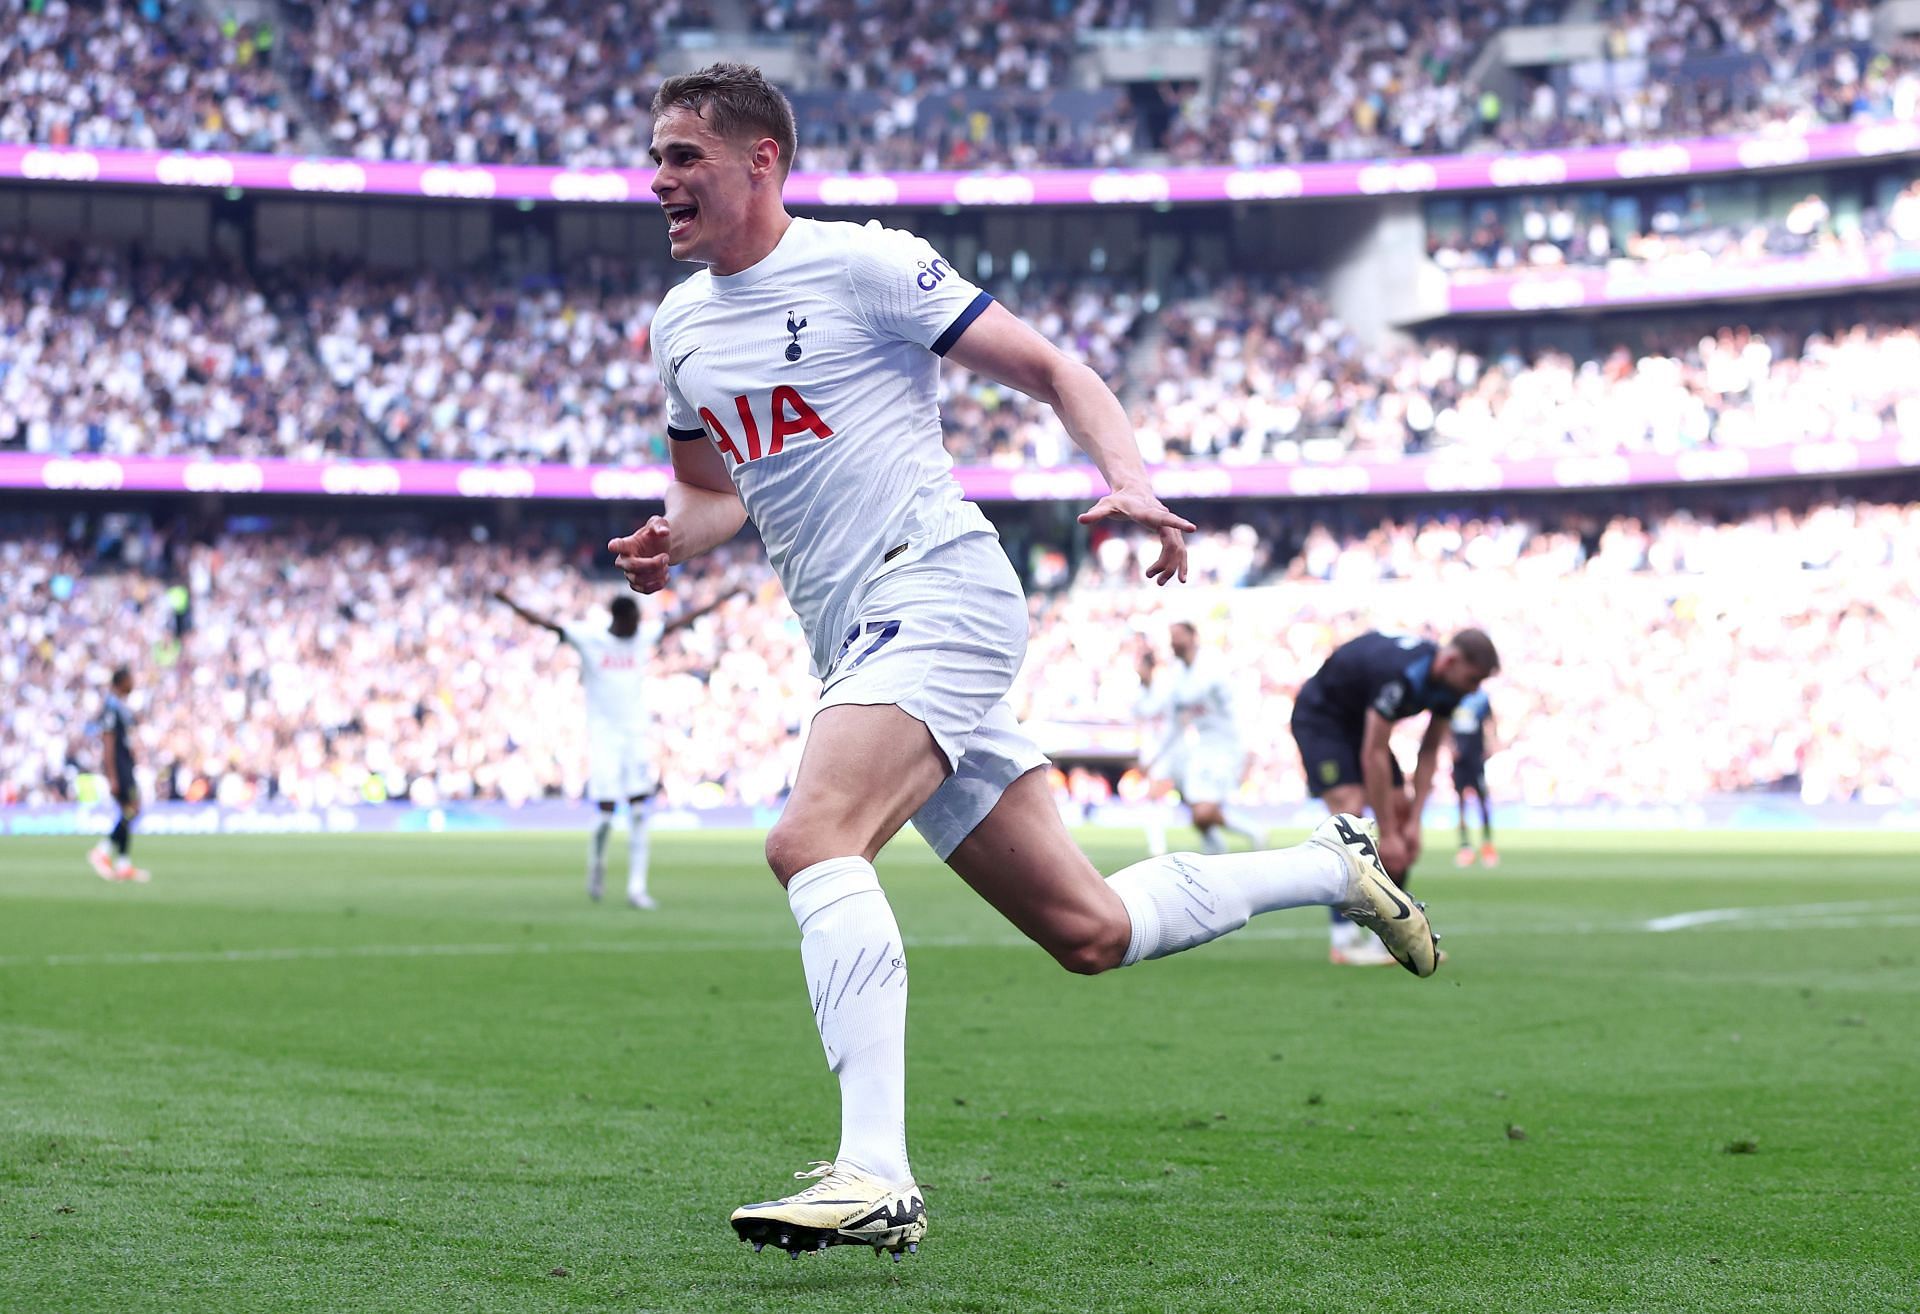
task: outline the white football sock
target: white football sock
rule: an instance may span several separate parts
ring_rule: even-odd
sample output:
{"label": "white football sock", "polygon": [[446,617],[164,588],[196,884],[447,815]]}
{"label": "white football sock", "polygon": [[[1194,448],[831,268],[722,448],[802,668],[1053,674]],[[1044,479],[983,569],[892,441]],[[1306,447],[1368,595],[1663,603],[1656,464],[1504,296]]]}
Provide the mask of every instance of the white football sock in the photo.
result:
{"label": "white football sock", "polygon": [[1228,852],[1228,847],[1224,836],[1219,827],[1207,826],[1198,828],[1203,853],[1207,855],[1222,855]]}
{"label": "white football sock", "polygon": [[1157,810],[1150,815],[1145,825],[1147,846],[1152,857],[1164,856],[1168,851],[1166,822]]}
{"label": "white football sock", "polygon": [[1256,848],[1261,846],[1262,836],[1258,827],[1235,809],[1223,805],[1221,813],[1225,829],[1239,835]]}
{"label": "white football sock", "polygon": [[1216,855],[1177,854],[1136,864],[1107,878],[1125,905],[1132,923],[1132,935],[1122,966],[1179,952],[1239,929],[1254,915],[1285,908],[1336,903],[1345,893],[1348,870],[1340,857],[1321,845],[1304,844],[1287,849]]}
{"label": "white football sock", "polygon": [[818,862],[792,877],[786,893],[802,935],[802,958],[815,1018],[830,1069],[839,1077],[842,1105],[841,1141],[835,1163],[893,1183],[912,1180],[905,1144],[904,1110],[907,973],[899,928],[871,864],[856,856]]}
{"label": "white football sock", "polygon": [[649,800],[630,804],[628,818],[629,862],[628,897],[645,897],[648,893],[649,848],[648,818]]}

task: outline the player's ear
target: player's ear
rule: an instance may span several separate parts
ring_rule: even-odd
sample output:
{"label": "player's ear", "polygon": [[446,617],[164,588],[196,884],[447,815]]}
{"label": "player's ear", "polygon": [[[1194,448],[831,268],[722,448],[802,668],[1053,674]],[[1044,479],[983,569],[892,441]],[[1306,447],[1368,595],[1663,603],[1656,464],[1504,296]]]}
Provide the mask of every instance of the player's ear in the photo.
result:
{"label": "player's ear", "polygon": [[770,137],[763,137],[753,144],[749,152],[750,170],[756,181],[769,178],[778,179],[781,167],[779,144]]}

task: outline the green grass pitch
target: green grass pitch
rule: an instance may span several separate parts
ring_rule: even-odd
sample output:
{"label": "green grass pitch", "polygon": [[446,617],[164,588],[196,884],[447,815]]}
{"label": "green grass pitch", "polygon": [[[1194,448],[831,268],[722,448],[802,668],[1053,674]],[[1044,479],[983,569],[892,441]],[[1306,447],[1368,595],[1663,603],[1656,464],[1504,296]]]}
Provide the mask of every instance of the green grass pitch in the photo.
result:
{"label": "green grass pitch", "polygon": [[[792,1171],[834,1152],[838,1104],[809,1017],[791,920],[750,835],[663,835],[656,841],[656,915],[584,900],[581,834],[141,841],[151,887],[107,886],[83,865],[84,841],[0,840],[0,1311],[1242,1311],[1756,1311],[1920,1311],[1920,836],[1511,836],[1499,871],[1455,873],[1440,835],[1418,883],[1453,956],[1434,980],[1326,964],[1323,916],[1282,913],[1204,951],[1094,979],[1072,978],[1018,938],[916,844],[898,844],[880,864],[911,948],[909,1120],[932,1225],[920,1254],[896,1266],[851,1247],[795,1260],[739,1245],[724,1220],[735,1203],[785,1192]],[[1087,837],[1106,871],[1139,856],[1133,836]]]}

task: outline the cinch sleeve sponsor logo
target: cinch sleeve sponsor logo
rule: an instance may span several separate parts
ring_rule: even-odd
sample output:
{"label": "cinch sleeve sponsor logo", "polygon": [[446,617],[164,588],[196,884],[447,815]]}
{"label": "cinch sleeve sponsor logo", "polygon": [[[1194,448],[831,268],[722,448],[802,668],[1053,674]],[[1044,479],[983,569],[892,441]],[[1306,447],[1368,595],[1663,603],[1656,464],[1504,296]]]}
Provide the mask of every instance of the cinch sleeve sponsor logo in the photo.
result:
{"label": "cinch sleeve sponsor logo", "polygon": [[1095,481],[1093,475],[1075,471],[1050,471],[1017,474],[1009,481],[1010,496],[1016,500],[1075,500],[1093,495]]}
{"label": "cinch sleeve sponsor logo", "polygon": [[1691,155],[1684,146],[1670,145],[1623,149],[1615,157],[1615,170],[1620,178],[1637,178],[1666,176],[1686,173],[1692,169]]}
{"label": "cinch sleeve sponsor logo", "polygon": [[1493,185],[1503,187],[1554,185],[1565,181],[1568,173],[1567,160],[1558,154],[1537,154],[1496,158],[1490,166],[1489,178]]}
{"label": "cinch sleeve sponsor logo", "polygon": [[605,500],[644,501],[664,498],[671,477],[657,470],[604,469],[595,472],[590,479],[590,492],[594,498]]}
{"label": "cinch sleeve sponsor logo", "polygon": [[1167,201],[1171,195],[1169,181],[1163,174],[1151,172],[1140,173],[1128,172],[1096,176],[1090,183],[1090,198],[1097,203],[1148,204]]}
{"label": "cinch sleeve sponsor logo", "polygon": [[490,199],[496,194],[497,178],[493,171],[482,168],[468,168],[444,166],[432,166],[423,170],[419,179],[420,192],[427,196],[469,199]]}
{"label": "cinch sleeve sponsor logo", "polygon": [[1030,205],[1035,197],[1035,189],[1031,180],[1016,175],[1002,174],[968,175],[954,182],[954,198],[957,203],[965,205]]}
{"label": "cinch sleeve sponsor logo", "polygon": [[1865,125],[1858,129],[1854,141],[1854,152],[1861,156],[1900,154],[1920,150],[1920,123],[1900,121]]}
{"label": "cinch sleeve sponsor logo", "polygon": [[632,191],[628,179],[621,174],[606,172],[564,172],[553,176],[548,189],[555,200],[569,202],[623,202],[629,199]]}
{"label": "cinch sleeve sponsor logo", "polygon": [[49,489],[110,490],[122,488],[125,480],[125,470],[118,461],[107,459],[54,459],[46,462],[41,473],[43,486]]}
{"label": "cinch sleeve sponsor logo", "polygon": [[265,483],[263,467],[256,463],[243,461],[222,461],[218,462],[194,462],[187,465],[183,472],[183,484],[190,491],[248,493],[261,491]]}
{"label": "cinch sleeve sponsor logo", "polygon": [[100,158],[88,151],[29,150],[20,159],[21,176],[31,179],[63,181],[92,181],[98,178],[100,171]]}
{"label": "cinch sleeve sponsor logo", "polygon": [[1352,464],[1322,467],[1303,467],[1292,472],[1288,479],[1289,491],[1298,496],[1336,496],[1364,494],[1372,489],[1372,480],[1368,471]]}
{"label": "cinch sleeve sponsor logo", "polygon": [[1361,168],[1357,175],[1357,187],[1364,194],[1415,193],[1434,191],[1438,183],[1438,174],[1433,166],[1423,161],[1413,161],[1399,164],[1378,164]]}
{"label": "cinch sleeve sponsor logo", "polygon": [[1576,277],[1558,278],[1521,278],[1508,289],[1507,301],[1513,308],[1522,310],[1562,308],[1580,306],[1587,301],[1587,292],[1583,283]]}
{"label": "cinch sleeve sponsor logo", "polygon": [[1796,472],[1806,474],[1842,472],[1857,468],[1860,461],[1859,449],[1852,444],[1843,442],[1830,442],[1798,445],[1792,448],[1789,455],[1790,464]]}
{"label": "cinch sleeve sponsor logo", "polygon": [[1227,173],[1223,186],[1226,198],[1236,200],[1281,199],[1300,197],[1305,193],[1304,176],[1297,170],[1289,168],[1270,168],[1254,170],[1240,170]]}
{"label": "cinch sleeve sponsor logo", "polygon": [[1485,461],[1440,461],[1428,467],[1423,476],[1425,485],[1430,491],[1474,491],[1500,489],[1506,485],[1505,473],[1498,463]]}
{"label": "cinch sleeve sponsor logo", "polygon": [[1554,482],[1561,487],[1608,487],[1621,485],[1631,482],[1633,472],[1630,460],[1625,456],[1568,458],[1555,462],[1553,469]]}
{"label": "cinch sleeve sponsor logo", "polygon": [[892,178],[874,175],[856,175],[852,176],[823,178],[819,184],[820,203],[828,205],[865,206],[889,206],[898,202],[899,186]]}
{"label": "cinch sleeve sponsor logo", "polygon": [[368,181],[365,169],[359,164],[349,161],[301,161],[291,166],[288,175],[288,186],[297,191],[340,193],[358,193],[367,190]]}
{"label": "cinch sleeve sponsor logo", "polygon": [[162,184],[172,186],[209,187],[224,187],[233,185],[235,174],[234,166],[230,160],[220,157],[169,155],[161,158],[155,165],[156,180]]}
{"label": "cinch sleeve sponsor logo", "polygon": [[1806,161],[1811,153],[1809,144],[1804,137],[1790,137],[1753,139],[1742,141],[1736,147],[1737,158],[1742,168],[1755,169],[1792,165]]}
{"label": "cinch sleeve sponsor logo", "polygon": [[1233,474],[1225,469],[1165,469],[1154,472],[1151,481],[1155,492],[1164,497],[1212,498],[1229,496],[1235,491]]}
{"label": "cinch sleeve sponsor logo", "polygon": [[469,467],[459,471],[455,481],[458,495],[465,497],[500,498],[522,498],[534,496],[536,489],[536,477],[532,471],[521,467]]}
{"label": "cinch sleeve sponsor logo", "polygon": [[1745,452],[1725,449],[1703,449],[1681,453],[1676,458],[1676,472],[1682,480],[1692,481],[1730,479],[1744,477],[1751,470],[1751,461]]}
{"label": "cinch sleeve sponsor logo", "polygon": [[329,465],[322,470],[320,480],[322,491],[328,494],[351,495],[391,495],[401,492],[402,480],[399,470],[392,466],[383,464],[365,465]]}

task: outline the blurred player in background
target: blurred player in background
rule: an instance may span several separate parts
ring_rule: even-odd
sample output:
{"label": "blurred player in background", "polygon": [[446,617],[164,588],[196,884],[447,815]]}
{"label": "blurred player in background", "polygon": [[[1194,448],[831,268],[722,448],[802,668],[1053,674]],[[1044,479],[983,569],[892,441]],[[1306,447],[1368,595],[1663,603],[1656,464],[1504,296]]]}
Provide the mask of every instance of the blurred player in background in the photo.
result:
{"label": "blurred player in background", "polygon": [[[909,232],[791,217],[781,198],[797,135],[790,104],[755,68],[721,64],[665,80],[653,100],[654,191],[664,207],[671,255],[706,267],[667,292],[651,325],[651,345],[665,397],[674,475],[663,515],[607,545],[636,591],[665,588],[670,567],[722,546],[751,518],[802,626],[822,690],[784,811],[767,837],[766,856],[801,931],[801,959],[815,1023],[842,1096],[840,1143],[835,1159],[796,1175],[812,1183],[789,1197],[741,1206],[730,1221],[741,1239],[795,1253],[854,1243],[900,1254],[926,1234],[925,1203],[908,1161],[905,1130],[906,961],[899,927],[872,864],[881,849],[910,819],[938,855],[1011,922],[1075,973],[1097,973],[1200,946],[1275,908],[1330,905],[1383,930],[1412,972],[1430,975],[1437,954],[1425,915],[1391,886],[1363,820],[1338,816],[1290,851],[1149,858],[1104,880],[1069,836],[1046,782],[1045,761],[1004,700],[1026,653],[1029,619],[1022,588],[989,520],[964,497],[943,444],[937,386],[941,356],[1048,404],[1111,488],[1079,521],[1131,520],[1157,534],[1160,553],[1145,573],[1161,585],[1186,575],[1186,522],[1154,496],[1124,408],[1090,368],[1069,359]],[[782,1089],[768,1077],[765,1099],[781,1108]]]}
{"label": "blurred player in background", "polygon": [[1499,859],[1493,839],[1485,774],[1486,759],[1498,748],[1493,714],[1488,695],[1481,689],[1462,697],[1451,718],[1451,774],[1457,798],[1459,846],[1456,856],[1456,867],[1472,866],[1476,853],[1470,841],[1467,814],[1467,794],[1473,794],[1479,812],[1482,840],[1478,855],[1486,867],[1497,867]]}
{"label": "blurred player in background", "polygon": [[648,805],[657,788],[658,774],[651,757],[650,724],[644,697],[645,663],[652,649],[666,634],[692,623],[735,595],[731,590],[707,605],[684,614],[642,637],[639,606],[631,596],[617,596],[610,605],[611,622],[605,630],[564,625],[520,606],[504,590],[493,595],[527,622],[552,632],[579,654],[581,677],[586,696],[589,755],[589,795],[597,802],[601,816],[590,838],[586,893],[595,901],[602,899],[605,877],[605,855],[614,815],[622,799],[628,806],[629,869],[626,901],[635,909],[652,910],[658,906],[648,889],[649,848]]}
{"label": "blurred player in background", "polygon": [[[1290,725],[1307,773],[1309,791],[1334,814],[1372,812],[1381,832],[1380,856],[1389,874],[1404,888],[1422,847],[1421,817],[1431,789],[1441,743],[1456,705],[1500,669],[1492,641],[1480,630],[1467,629],[1443,646],[1413,636],[1366,633],[1338,647],[1299,691]],[[1375,965],[1396,959],[1362,929],[1336,916],[1332,927],[1331,961],[1345,965]],[[1423,713],[1430,714],[1409,783],[1389,744],[1394,722]]]}
{"label": "blurred player in background", "polygon": [[132,749],[133,715],[128,702],[134,686],[130,670],[122,666],[112,671],[103,709],[102,769],[119,815],[108,839],[100,841],[89,853],[89,863],[101,879],[144,883],[150,879],[150,873],[131,864],[130,850],[133,825],[141,810]]}
{"label": "blurred player in background", "polygon": [[1201,655],[1196,628],[1190,622],[1180,621],[1171,625],[1168,642],[1175,660],[1168,669],[1159,672],[1152,648],[1144,649],[1137,665],[1144,691],[1139,708],[1143,718],[1156,723],[1161,738],[1143,767],[1151,777],[1169,779],[1178,790],[1201,837],[1203,853],[1226,853],[1225,831],[1239,835],[1252,847],[1260,846],[1260,834],[1252,827],[1229,818],[1226,803],[1243,780],[1246,763],[1225,671],[1216,659]]}

